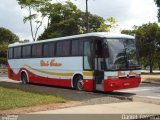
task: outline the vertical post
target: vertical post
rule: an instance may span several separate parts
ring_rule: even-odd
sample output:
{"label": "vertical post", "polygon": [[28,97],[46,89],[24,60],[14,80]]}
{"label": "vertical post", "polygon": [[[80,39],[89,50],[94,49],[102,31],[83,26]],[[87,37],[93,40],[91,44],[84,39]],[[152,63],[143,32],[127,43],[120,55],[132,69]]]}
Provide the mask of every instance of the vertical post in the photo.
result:
{"label": "vertical post", "polygon": [[89,19],[88,16],[89,18],[88,9],[88,0],[86,0],[86,24],[87,34],[89,31]]}

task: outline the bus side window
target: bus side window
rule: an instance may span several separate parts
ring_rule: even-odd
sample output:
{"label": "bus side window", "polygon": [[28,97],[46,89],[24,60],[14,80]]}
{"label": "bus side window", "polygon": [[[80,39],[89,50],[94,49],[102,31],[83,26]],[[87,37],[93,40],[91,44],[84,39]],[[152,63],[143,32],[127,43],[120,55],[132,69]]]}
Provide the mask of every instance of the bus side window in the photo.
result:
{"label": "bus side window", "polygon": [[71,56],[70,55],[70,41],[69,40],[67,41],[63,41],[57,42],[56,47],[56,56],[61,57]]}
{"label": "bus side window", "polygon": [[43,46],[43,56],[46,57],[54,57],[55,53],[54,55],[55,51],[55,46],[54,42],[48,42],[50,43],[45,43]]}
{"label": "bus side window", "polygon": [[22,49],[22,58],[30,58],[31,56],[31,46],[29,45],[27,46],[23,46]]}
{"label": "bus side window", "polygon": [[63,53],[62,49],[63,51],[63,46],[62,42],[57,42],[56,45],[56,56],[59,56],[57,57],[62,56],[62,51]]}
{"label": "bus side window", "polygon": [[93,47],[91,43],[89,41],[85,41],[84,44],[84,59],[83,57],[84,63],[84,69],[87,70],[91,70],[93,68],[92,59],[92,53],[91,52]]}
{"label": "bus side window", "polygon": [[21,47],[16,47],[13,49],[14,55],[13,54],[14,58],[14,59],[21,58]]}
{"label": "bus side window", "polygon": [[62,50],[63,48],[62,52],[62,56],[70,56],[70,45],[71,45],[69,40],[67,41],[63,41],[62,45],[63,44]]}
{"label": "bus side window", "polygon": [[77,40],[72,40],[71,53],[72,56],[82,56],[83,54],[83,40],[79,39],[75,39]]}
{"label": "bus side window", "polygon": [[9,48],[8,54],[8,58],[11,59],[13,58],[13,48]]}
{"label": "bus side window", "polygon": [[36,44],[32,46],[32,57],[36,57],[34,58],[38,57],[42,57],[42,44]]}

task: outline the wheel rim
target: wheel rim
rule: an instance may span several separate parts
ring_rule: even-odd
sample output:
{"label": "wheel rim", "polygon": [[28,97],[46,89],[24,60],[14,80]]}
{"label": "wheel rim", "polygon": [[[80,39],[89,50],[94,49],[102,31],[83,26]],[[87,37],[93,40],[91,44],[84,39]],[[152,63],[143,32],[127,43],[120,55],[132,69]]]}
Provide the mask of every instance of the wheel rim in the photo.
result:
{"label": "wheel rim", "polygon": [[78,79],[77,86],[78,90],[83,90],[83,86],[84,84],[82,79],[80,79],[79,81]]}
{"label": "wheel rim", "polygon": [[25,84],[27,83],[27,77],[24,73],[22,76],[22,83]]}

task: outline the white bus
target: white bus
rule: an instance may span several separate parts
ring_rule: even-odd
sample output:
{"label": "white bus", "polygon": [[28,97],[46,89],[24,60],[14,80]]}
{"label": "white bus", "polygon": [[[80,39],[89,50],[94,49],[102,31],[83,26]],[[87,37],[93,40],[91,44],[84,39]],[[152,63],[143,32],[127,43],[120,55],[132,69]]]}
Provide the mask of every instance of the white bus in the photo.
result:
{"label": "white bus", "polygon": [[137,50],[136,49],[134,37],[127,35],[121,34],[117,34],[101,32],[95,33],[90,33],[57,38],[40,41],[35,42],[10,44],[8,52],[8,77],[13,80],[22,81],[23,84],[30,83],[35,83],[74,88],[78,90],[93,91],[93,90],[104,91],[111,91],[130,88],[138,87],[141,81],[140,73],[140,66],[138,60]]}

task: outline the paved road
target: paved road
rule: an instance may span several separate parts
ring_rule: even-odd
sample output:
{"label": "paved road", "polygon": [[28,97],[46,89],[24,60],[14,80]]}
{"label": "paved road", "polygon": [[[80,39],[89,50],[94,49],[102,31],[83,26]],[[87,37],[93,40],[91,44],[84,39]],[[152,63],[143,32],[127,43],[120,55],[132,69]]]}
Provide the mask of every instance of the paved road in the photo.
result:
{"label": "paved road", "polygon": [[124,96],[143,97],[153,99],[160,99],[160,84],[145,83],[141,83],[140,87],[136,88],[129,89],[123,90],[121,90],[113,92],[113,94],[118,95]]}
{"label": "paved road", "polygon": [[157,115],[160,114],[160,105],[150,104],[151,103],[134,102],[122,102],[124,103],[119,103],[103,104],[93,105],[73,107],[61,109],[53,110],[43,111],[31,113],[32,114],[153,114]]}
{"label": "paved road", "polygon": [[[110,93],[105,93],[97,92],[92,94],[96,94],[104,96],[105,95],[106,97],[106,94],[108,95],[123,96],[133,98],[143,98],[143,100],[148,99],[149,99],[149,102],[153,102],[150,100],[154,100],[158,102],[159,105],[160,103],[160,84],[143,83],[142,83],[141,83],[140,87],[136,88],[129,89],[116,91]],[[15,82],[15,81],[10,80],[5,76],[0,76],[0,81]],[[66,91],[70,91],[71,93],[75,90],[70,89],[66,89]],[[64,89],[62,88],[56,88],[56,90],[59,89]],[[91,94],[90,92],[89,94]]]}

